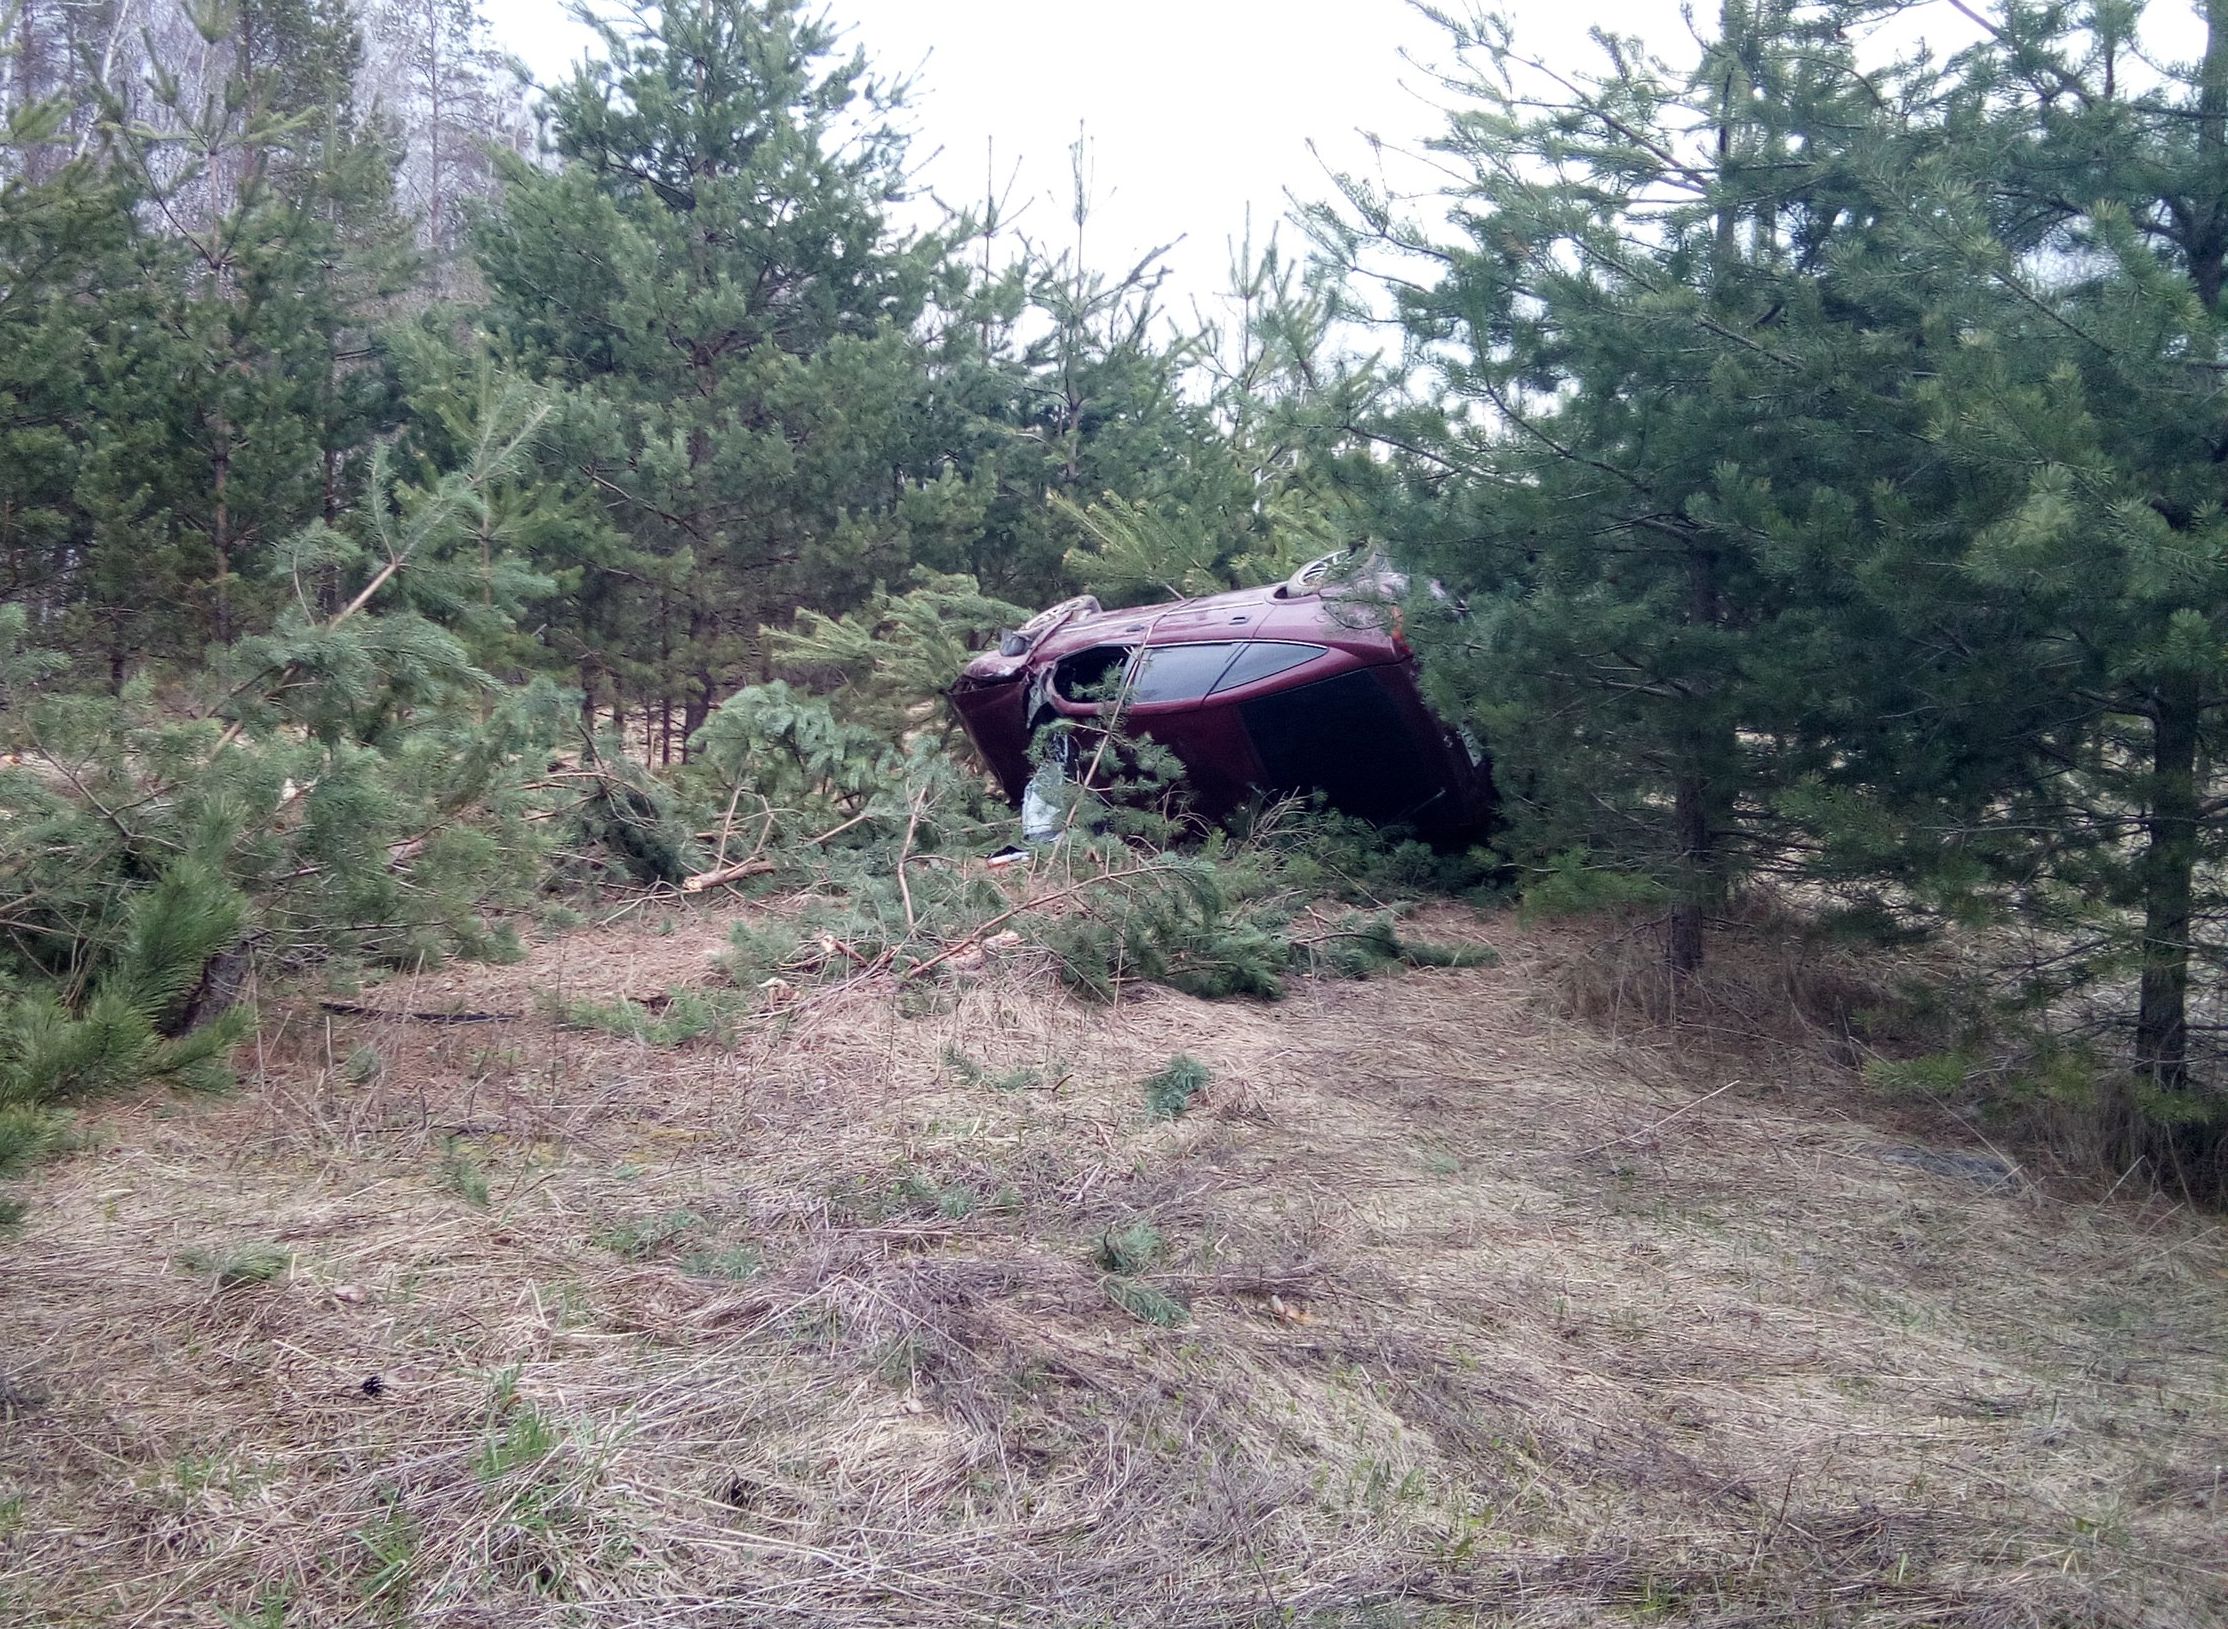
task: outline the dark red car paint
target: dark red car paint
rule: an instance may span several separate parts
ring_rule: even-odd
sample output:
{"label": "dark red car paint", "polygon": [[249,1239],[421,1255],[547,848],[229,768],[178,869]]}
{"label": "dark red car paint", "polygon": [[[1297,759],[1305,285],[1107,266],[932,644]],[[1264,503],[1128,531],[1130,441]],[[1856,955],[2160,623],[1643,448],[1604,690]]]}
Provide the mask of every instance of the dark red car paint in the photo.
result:
{"label": "dark red car paint", "polygon": [[[1112,650],[1132,652],[1126,683],[1121,660],[1105,668],[1104,690],[1121,690],[1123,727],[1166,746],[1183,763],[1194,806],[1212,817],[1227,813],[1257,794],[1322,790],[1333,805],[1374,820],[1409,824],[1438,836],[1476,830],[1491,812],[1490,777],[1463,742],[1427,709],[1416,687],[1414,657],[1398,633],[1398,612],[1337,584],[1313,586],[1325,574],[1313,567],[1286,584],[1127,610],[1105,611],[1088,599],[1055,608],[966,666],[948,695],[965,729],[1013,802],[1019,803],[1034,768],[1029,747],[1038,729],[1058,718],[1089,724],[1103,716],[1103,703],[1063,694],[1061,676],[1094,667]],[[1195,694],[1211,671],[1211,693]]]}

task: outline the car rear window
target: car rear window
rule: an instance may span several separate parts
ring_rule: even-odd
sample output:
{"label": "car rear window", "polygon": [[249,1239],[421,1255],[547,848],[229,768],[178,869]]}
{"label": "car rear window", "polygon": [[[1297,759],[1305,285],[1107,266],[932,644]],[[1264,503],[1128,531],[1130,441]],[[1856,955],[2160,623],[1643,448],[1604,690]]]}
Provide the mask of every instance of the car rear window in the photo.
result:
{"label": "car rear window", "polygon": [[1254,641],[1241,646],[1235,658],[1214,685],[1211,693],[1220,693],[1283,673],[1312,661],[1326,653],[1327,647],[1296,642]]}
{"label": "car rear window", "polygon": [[1192,700],[1208,695],[1230,660],[1236,646],[1228,642],[1213,642],[1148,646],[1131,681],[1128,700],[1138,704]]}

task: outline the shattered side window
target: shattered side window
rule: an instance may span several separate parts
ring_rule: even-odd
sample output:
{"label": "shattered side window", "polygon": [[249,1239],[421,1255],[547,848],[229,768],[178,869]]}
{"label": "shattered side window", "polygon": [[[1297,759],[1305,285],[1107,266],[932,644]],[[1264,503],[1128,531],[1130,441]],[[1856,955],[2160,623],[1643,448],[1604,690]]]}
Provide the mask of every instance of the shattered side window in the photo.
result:
{"label": "shattered side window", "polygon": [[1129,646],[1109,645],[1088,648],[1060,660],[1055,669],[1053,683],[1059,695],[1071,702],[1091,703],[1111,700],[1132,650]]}
{"label": "shattered side window", "polygon": [[1221,693],[1277,675],[1308,663],[1325,654],[1328,647],[1295,642],[1255,641],[1244,645],[1213,688],[1213,693]]}
{"label": "shattered side window", "polygon": [[1235,646],[1227,642],[1148,646],[1131,682],[1129,701],[1139,704],[1191,700],[1208,695],[1231,658]]}

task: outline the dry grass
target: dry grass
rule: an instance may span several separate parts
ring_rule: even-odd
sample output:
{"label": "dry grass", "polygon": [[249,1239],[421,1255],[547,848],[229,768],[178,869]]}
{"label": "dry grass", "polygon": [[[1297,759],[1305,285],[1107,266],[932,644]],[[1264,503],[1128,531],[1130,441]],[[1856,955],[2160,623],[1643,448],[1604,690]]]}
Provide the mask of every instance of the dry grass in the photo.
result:
{"label": "dry grass", "polygon": [[[457,1026],[273,1005],[252,1088],[221,1102],[155,1098],[108,1117],[90,1148],[40,1173],[30,1225],[0,1261],[0,1620],[92,1624],[760,1625],[1597,1623],[2192,1626],[2228,1615],[2220,1488],[2228,1455],[2228,1252],[2208,1222],[2153,1202],[2031,1184],[1992,1192],[1884,1157],[1909,1141],[1815,1055],[1746,1050],[1736,1073],[1555,1015],[1572,939],[1442,914],[1427,937],[1480,932],[1504,949],[1501,967],[1303,986],[1274,1008],[1144,992],[1102,1009],[1055,996],[1039,970],[992,965],[932,1000],[871,983],[809,998],[737,1039],[662,1050],[539,1018],[536,996],[609,999],[704,980],[724,923],[706,910],[661,933],[648,912],[538,948],[527,965],[403,982],[364,997],[385,1012],[510,1010],[518,1020]],[[1190,1307],[1167,1328],[1122,1311],[1093,1257],[1107,1230],[1145,1222],[1161,1242],[1137,1281]],[[1214,1075],[1183,1119],[1153,1121],[1138,1083],[1183,1052]],[[178,1265],[257,1245],[287,1253],[279,1277],[226,1283]]]}

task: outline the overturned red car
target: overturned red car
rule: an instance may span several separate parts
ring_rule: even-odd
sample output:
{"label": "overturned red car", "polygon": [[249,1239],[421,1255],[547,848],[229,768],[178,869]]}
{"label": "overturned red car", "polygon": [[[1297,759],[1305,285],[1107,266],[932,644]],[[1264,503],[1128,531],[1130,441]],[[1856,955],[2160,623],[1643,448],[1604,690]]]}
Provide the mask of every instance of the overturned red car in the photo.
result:
{"label": "overturned red car", "polygon": [[1227,814],[1257,795],[1320,792],[1333,808],[1379,823],[1405,825],[1434,838],[1460,837],[1482,828],[1493,807],[1490,775],[1478,752],[1426,708],[1392,597],[1401,584],[1385,573],[1341,577],[1336,556],[1314,562],[1280,585],[1109,612],[1088,596],[1053,606],[970,662],[947,694],[966,731],[1013,803],[1021,804],[1036,770],[1031,745],[1039,731],[1064,720],[1088,731],[1118,712],[1121,729],[1162,744],[1182,762],[1191,805],[1210,818]]}

